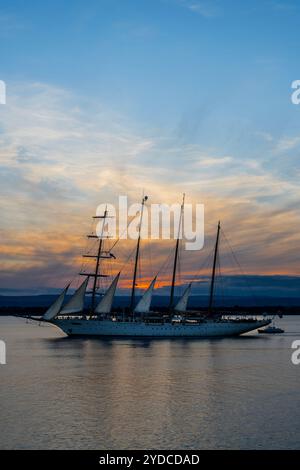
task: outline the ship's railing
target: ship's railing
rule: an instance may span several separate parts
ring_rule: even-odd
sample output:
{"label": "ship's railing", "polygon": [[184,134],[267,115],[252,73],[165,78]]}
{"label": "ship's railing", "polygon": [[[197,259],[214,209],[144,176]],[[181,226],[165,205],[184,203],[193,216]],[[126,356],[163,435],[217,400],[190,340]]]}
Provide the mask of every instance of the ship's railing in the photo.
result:
{"label": "ship's railing", "polygon": [[170,316],[154,314],[158,312],[153,312],[153,315],[141,317],[136,317],[133,321],[132,317],[128,317],[117,315],[106,316],[86,315],[59,315],[54,319],[63,320],[88,320],[93,321],[109,320],[117,322],[126,322],[130,321],[148,323],[161,323],[184,324],[197,324],[213,320],[216,321],[229,322],[255,322],[272,319],[271,315],[263,314],[259,315],[247,314],[241,314],[237,315],[236,313],[232,314],[229,313],[216,315],[211,317],[203,315],[201,316],[193,316],[175,315],[174,317]]}
{"label": "ship's railing", "polygon": [[61,320],[81,320],[87,318],[83,315],[58,315],[54,318],[56,319]]}
{"label": "ship's railing", "polygon": [[268,315],[264,314],[259,315],[247,314],[238,314],[240,315],[234,314],[225,314],[221,316],[221,319],[227,321],[245,322],[249,321],[258,321],[269,320],[270,318]]}

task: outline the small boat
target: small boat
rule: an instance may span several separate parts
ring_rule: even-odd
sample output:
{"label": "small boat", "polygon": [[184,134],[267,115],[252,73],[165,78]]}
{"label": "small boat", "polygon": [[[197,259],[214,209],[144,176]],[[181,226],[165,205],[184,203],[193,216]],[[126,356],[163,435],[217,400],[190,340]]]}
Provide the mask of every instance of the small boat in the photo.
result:
{"label": "small boat", "polygon": [[262,329],[258,329],[258,332],[261,334],[279,334],[284,333],[284,330],[280,328],[273,325],[274,326],[270,325],[272,326],[267,326],[267,327]]}

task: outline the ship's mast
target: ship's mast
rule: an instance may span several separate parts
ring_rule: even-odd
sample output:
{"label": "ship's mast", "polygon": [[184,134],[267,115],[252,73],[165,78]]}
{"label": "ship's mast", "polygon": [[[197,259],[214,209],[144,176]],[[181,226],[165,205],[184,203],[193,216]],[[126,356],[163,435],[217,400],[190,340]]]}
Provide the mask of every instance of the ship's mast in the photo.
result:
{"label": "ship's mast", "polygon": [[210,314],[212,311],[213,298],[214,292],[215,278],[216,266],[218,254],[219,243],[220,227],[220,220],[218,223],[217,231],[217,235],[215,244],[214,255],[212,273],[210,289],[209,303],[208,310]]}
{"label": "ship's mast", "polygon": [[139,229],[137,244],[135,258],[134,270],[132,287],[131,292],[130,311],[133,312],[135,300],[135,293],[136,283],[137,271],[139,256],[140,245],[141,235],[142,221],[143,217],[144,205],[148,198],[147,196],[143,196],[141,206],[140,218]]}
{"label": "ship's mast", "polygon": [[97,282],[99,271],[100,260],[102,251],[103,237],[103,231],[105,223],[105,219],[107,215],[107,210],[104,211],[102,230],[101,231],[101,238],[99,239],[98,250],[96,255],[95,276],[93,281],[92,294],[92,302],[91,307],[92,311],[94,311],[95,305],[95,298],[96,294]]}
{"label": "ship's mast", "polygon": [[88,258],[93,258],[96,260],[95,267],[95,271],[91,273],[87,273],[83,272],[79,274],[81,275],[88,276],[93,278],[92,290],[88,293],[92,294],[91,311],[92,312],[95,310],[97,285],[98,278],[103,277],[107,277],[107,275],[100,273],[100,261],[102,258],[105,259],[111,258],[112,255],[108,252],[103,251],[104,232],[105,226],[105,221],[108,216],[107,208],[102,216],[94,216],[93,219],[103,219],[100,237],[93,233],[87,236],[90,240],[90,238],[96,238],[99,242],[97,252],[94,256],[89,254],[83,255],[83,257]]}
{"label": "ship's mast", "polygon": [[179,223],[178,232],[176,243],[174,259],[173,266],[172,280],[170,296],[169,309],[173,308],[174,294],[176,278],[177,262],[178,262],[179,246],[180,239],[182,220],[184,206],[185,194],[183,194],[183,198],[181,206]]}

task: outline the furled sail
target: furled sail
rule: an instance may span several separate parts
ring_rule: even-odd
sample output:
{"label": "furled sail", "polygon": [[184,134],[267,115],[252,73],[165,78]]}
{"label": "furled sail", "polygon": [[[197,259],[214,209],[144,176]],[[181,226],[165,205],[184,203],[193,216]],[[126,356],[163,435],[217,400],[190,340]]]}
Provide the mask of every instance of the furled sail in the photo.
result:
{"label": "furled sail", "polygon": [[84,303],[85,293],[89,279],[89,277],[88,276],[75,292],[71,298],[65,306],[61,311],[60,314],[63,315],[78,313],[82,312],[82,311],[84,307]]}
{"label": "furled sail", "polygon": [[112,282],[110,286],[98,304],[95,309],[95,313],[98,314],[107,314],[111,312],[111,310],[115,293],[120,274],[120,272],[119,272]]}
{"label": "furled sail", "polygon": [[54,318],[59,312],[63,304],[65,297],[67,291],[69,287],[69,285],[68,285],[57,298],[54,302],[47,310],[43,316],[42,318],[45,320],[50,320]]}
{"label": "furled sail", "polygon": [[187,306],[190,293],[191,289],[191,283],[190,283],[185,290],[182,296],[176,305],[174,310],[178,312],[184,312],[187,310]]}
{"label": "furled sail", "polygon": [[134,310],[135,313],[147,313],[149,312],[152,298],[152,296],[156,280],[156,276],[147,289],[144,293],[142,297],[137,304]]}

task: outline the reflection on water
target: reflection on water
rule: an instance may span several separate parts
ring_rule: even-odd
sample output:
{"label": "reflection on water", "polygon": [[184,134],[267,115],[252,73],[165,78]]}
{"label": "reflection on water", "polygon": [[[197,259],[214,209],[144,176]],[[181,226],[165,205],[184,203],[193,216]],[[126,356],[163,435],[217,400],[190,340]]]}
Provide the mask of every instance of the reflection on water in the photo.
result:
{"label": "reflection on water", "polygon": [[27,324],[23,319],[0,318],[0,338],[5,340],[7,345],[7,366],[0,366],[1,381],[0,396],[0,447],[4,449],[15,448],[78,448],[83,449],[148,448],[201,448],[299,448],[300,430],[300,367],[291,363],[291,344],[294,339],[300,339],[300,318],[284,318],[280,323],[286,330],[286,334],[279,336],[248,335],[238,338],[214,340],[190,340],[68,339],[56,327]]}

